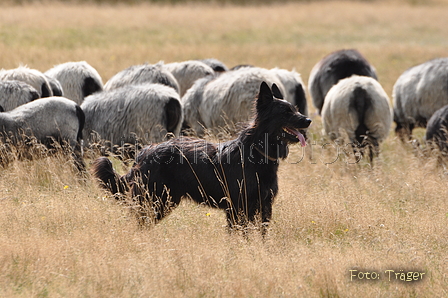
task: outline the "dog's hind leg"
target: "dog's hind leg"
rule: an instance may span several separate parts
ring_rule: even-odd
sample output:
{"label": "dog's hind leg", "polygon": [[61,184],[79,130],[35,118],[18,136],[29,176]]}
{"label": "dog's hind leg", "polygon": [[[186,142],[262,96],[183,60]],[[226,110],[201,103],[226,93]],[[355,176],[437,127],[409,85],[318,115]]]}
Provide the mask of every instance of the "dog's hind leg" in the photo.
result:
{"label": "dog's hind leg", "polygon": [[162,192],[156,191],[152,192],[152,196],[153,212],[157,223],[159,221],[171,213],[171,211],[179,205],[180,201],[180,196],[173,196],[170,190],[165,185],[161,191]]}
{"label": "dog's hind leg", "polygon": [[148,185],[148,181],[146,179],[142,180],[141,177],[135,177],[135,181],[132,188],[132,194],[137,213],[138,221],[144,225],[157,223],[170,213],[173,209],[179,205],[180,199],[180,195],[172,196],[170,190],[166,186],[162,186],[161,189],[157,189],[157,185],[155,184]]}

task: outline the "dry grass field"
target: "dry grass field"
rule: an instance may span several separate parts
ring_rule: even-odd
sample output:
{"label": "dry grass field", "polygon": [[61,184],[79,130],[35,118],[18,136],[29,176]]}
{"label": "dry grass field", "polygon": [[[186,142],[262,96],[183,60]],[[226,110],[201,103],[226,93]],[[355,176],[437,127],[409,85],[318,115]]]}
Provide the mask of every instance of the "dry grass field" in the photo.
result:
{"label": "dry grass field", "polygon": [[[399,142],[392,133],[381,146],[381,154],[372,168],[364,161],[355,165],[332,146],[322,147],[321,122],[309,100],[313,124],[309,130],[312,140],[304,153],[300,147],[293,147],[289,158],[281,164],[279,174],[280,191],[274,206],[273,222],[266,240],[256,232],[246,237],[227,234],[225,227],[225,215],[221,211],[185,202],[159,224],[150,228],[140,228],[125,207],[116,203],[90,179],[79,179],[72,170],[73,166],[62,156],[53,156],[32,161],[17,161],[0,170],[0,297],[448,297],[448,171],[436,164],[436,158],[422,156],[421,150]],[[278,67],[298,70],[306,83],[312,66],[329,52],[343,48],[358,48],[377,69],[380,81],[389,95],[398,76],[409,67],[448,54],[447,1],[318,2],[252,7],[204,5],[156,6],[152,5],[129,6],[41,4],[0,7],[0,68],[13,68],[21,64],[44,71],[61,62],[85,60],[97,69],[105,81],[117,72],[133,64],[179,61],[215,57],[230,66],[246,63],[269,68]],[[117,170],[124,174],[126,167],[115,159]],[[421,138],[425,130],[417,130],[416,137]]]}

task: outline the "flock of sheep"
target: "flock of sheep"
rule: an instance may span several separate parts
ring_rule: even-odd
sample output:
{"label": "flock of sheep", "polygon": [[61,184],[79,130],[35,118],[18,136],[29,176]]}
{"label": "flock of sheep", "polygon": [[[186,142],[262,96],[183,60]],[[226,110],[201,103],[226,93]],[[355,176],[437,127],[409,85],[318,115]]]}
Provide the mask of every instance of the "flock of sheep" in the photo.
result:
{"label": "flock of sheep", "polygon": [[[276,84],[286,100],[294,104],[302,114],[308,115],[306,88],[299,73],[279,68],[267,69],[243,64],[230,69],[217,59],[205,59],[180,62],[135,65],[121,71],[104,84],[98,72],[86,62],[69,62],[58,65],[43,73],[24,66],[0,71],[0,128],[3,142],[7,139],[19,140],[23,136],[33,135],[40,143],[49,144],[53,141],[65,142],[73,148],[77,159],[82,159],[82,146],[87,146],[101,140],[116,146],[127,144],[161,142],[170,135],[179,136],[182,131],[192,131],[201,138],[207,132],[218,133],[225,127],[230,128],[251,118],[255,99],[261,83]],[[414,127],[427,127],[426,139],[439,146],[443,150],[448,149],[445,132],[448,119],[448,58],[435,59],[409,69],[400,76],[394,85],[392,106],[388,96],[378,81],[375,68],[355,49],[332,52],[318,62],[311,71],[308,86],[312,102],[322,118],[324,133],[334,140],[346,135],[355,148],[370,147],[370,159],[378,153],[380,143],[388,136],[393,119],[396,124],[396,133],[404,140],[410,139]]]}

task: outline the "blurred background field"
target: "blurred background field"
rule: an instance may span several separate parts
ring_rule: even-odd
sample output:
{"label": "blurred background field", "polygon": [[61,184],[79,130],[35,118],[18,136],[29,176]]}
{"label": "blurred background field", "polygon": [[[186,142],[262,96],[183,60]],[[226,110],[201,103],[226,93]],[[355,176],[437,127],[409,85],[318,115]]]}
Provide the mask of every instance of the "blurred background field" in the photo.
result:
{"label": "blurred background field", "polygon": [[[55,3],[86,4],[102,4],[113,5],[117,4],[130,5],[136,5],[144,3],[160,4],[164,5],[191,4],[235,5],[253,5],[268,4],[291,3],[300,3],[319,2],[332,1],[330,0],[3,0],[8,4],[12,4],[16,5],[18,4],[41,3]],[[428,4],[434,5],[435,4],[446,3],[446,0],[370,0],[348,0],[352,2],[367,2],[371,3],[382,2],[395,2],[413,5]]]}
{"label": "blurred background field", "polygon": [[[372,168],[365,163],[352,164],[334,149],[322,149],[321,122],[309,99],[312,142],[305,153],[298,147],[291,148],[291,156],[279,167],[280,192],[274,205],[274,218],[269,237],[263,241],[256,232],[247,239],[225,233],[225,215],[220,211],[185,202],[160,224],[150,229],[141,229],[123,206],[118,205],[90,180],[80,181],[65,160],[56,156],[33,161],[18,161],[0,171],[0,297],[353,297],[442,297],[448,295],[448,178],[446,169],[437,165],[435,158],[421,156],[421,151],[398,141],[392,132],[381,148],[381,155]],[[279,1],[269,1],[264,5],[193,1],[174,5],[133,1],[132,5],[99,1],[19,1],[5,2],[0,8],[0,68],[14,68],[21,64],[44,71],[59,63],[84,60],[97,69],[105,82],[117,72],[133,64],[182,61],[192,59],[217,58],[230,67],[239,64],[250,64],[268,68],[279,67],[300,72],[306,84],[312,67],[326,54],[342,48],[356,48],[376,67],[380,82],[389,95],[398,76],[408,68],[434,58],[448,56],[448,1]],[[426,272],[424,280],[416,282],[387,281],[384,270]],[[350,269],[380,272],[381,280],[350,281]],[[114,160],[118,171],[124,173],[127,167]],[[425,130],[417,130],[416,135],[420,140]]]}

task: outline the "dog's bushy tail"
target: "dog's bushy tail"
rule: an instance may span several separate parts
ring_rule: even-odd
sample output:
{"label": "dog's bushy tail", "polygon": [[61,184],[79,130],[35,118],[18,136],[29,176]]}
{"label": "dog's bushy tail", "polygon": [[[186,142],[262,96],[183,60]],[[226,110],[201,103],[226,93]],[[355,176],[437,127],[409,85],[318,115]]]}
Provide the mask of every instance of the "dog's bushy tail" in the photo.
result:
{"label": "dog's bushy tail", "polygon": [[103,187],[115,195],[120,194],[124,195],[128,188],[126,183],[124,179],[117,174],[114,170],[111,162],[108,158],[104,157],[100,157],[94,161],[92,165],[91,170],[92,175],[100,181],[102,187]]}

